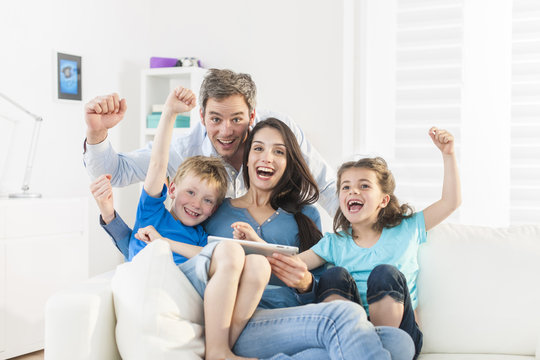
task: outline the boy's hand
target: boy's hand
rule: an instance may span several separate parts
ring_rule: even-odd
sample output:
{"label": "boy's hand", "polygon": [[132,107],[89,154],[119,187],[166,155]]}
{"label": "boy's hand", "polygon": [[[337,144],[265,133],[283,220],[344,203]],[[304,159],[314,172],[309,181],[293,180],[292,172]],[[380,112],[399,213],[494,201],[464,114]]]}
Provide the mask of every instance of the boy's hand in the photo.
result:
{"label": "boy's hand", "polygon": [[157,239],[161,239],[162,237],[160,234],[153,226],[150,225],[143,228],[139,228],[139,229],[135,235],[135,238],[146,243],[149,243]]}
{"label": "boy's hand", "polygon": [[85,120],[87,124],[87,142],[90,144],[96,144],[102,141],[106,138],[108,130],[116,125],[122,120],[127,109],[127,103],[125,99],[120,99],[119,95],[115,93],[103,96],[99,96],[86,103],[84,108],[85,114]]}
{"label": "boy's hand", "polygon": [[111,222],[115,218],[114,209],[113,195],[111,183],[110,184],[111,175],[107,174],[99,177],[93,182],[90,185],[90,190],[100,210],[103,221],[107,224]]}
{"label": "boy's hand", "polygon": [[196,106],[196,96],[192,91],[181,86],[178,86],[170,93],[166,101],[165,106],[165,111],[169,112],[173,114],[177,114],[190,111]]}
{"label": "boy's hand", "polygon": [[454,154],[454,136],[447,131],[443,129],[438,129],[437,127],[433,127],[429,130],[429,134],[434,144],[439,148],[443,155],[450,155]]}
{"label": "boy's hand", "polygon": [[236,222],[230,225],[233,229],[233,238],[237,239],[246,240],[265,243],[265,241],[259,237],[252,227],[248,223],[242,222]]}

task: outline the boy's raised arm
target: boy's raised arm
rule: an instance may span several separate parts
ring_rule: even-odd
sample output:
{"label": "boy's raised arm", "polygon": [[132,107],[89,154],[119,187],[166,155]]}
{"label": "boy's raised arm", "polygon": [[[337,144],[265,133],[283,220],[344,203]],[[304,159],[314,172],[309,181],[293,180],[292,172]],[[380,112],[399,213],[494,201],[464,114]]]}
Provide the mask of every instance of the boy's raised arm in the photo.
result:
{"label": "boy's raised arm", "polygon": [[429,230],[441,222],[460,206],[461,202],[461,187],[454,146],[454,136],[445,130],[439,129],[432,127],[429,131],[429,135],[434,143],[440,150],[443,156],[444,172],[443,186],[441,199],[427,207],[424,211],[424,217],[426,230]]}
{"label": "boy's raised arm", "polygon": [[191,90],[178,86],[169,95],[167,99],[162,113],[153,144],[150,161],[144,185],[145,190],[151,197],[159,197],[161,193],[166,177],[169,155],[169,151],[174,124],[177,116],[180,113],[189,111],[195,107],[196,103],[196,96]]}

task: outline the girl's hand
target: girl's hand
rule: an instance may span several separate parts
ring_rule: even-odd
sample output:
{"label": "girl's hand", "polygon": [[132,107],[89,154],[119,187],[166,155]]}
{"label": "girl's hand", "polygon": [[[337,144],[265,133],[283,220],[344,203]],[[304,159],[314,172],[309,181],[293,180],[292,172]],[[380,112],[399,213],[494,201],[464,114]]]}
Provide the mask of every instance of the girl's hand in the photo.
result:
{"label": "girl's hand", "polygon": [[135,238],[148,244],[149,243],[157,239],[161,239],[162,237],[158,231],[152,226],[151,225],[143,228],[139,228],[139,229],[135,235]]}
{"label": "girl's hand", "polygon": [[233,237],[236,239],[253,241],[258,242],[267,243],[263,239],[259,237],[252,227],[248,223],[244,222],[236,222],[230,225],[233,229]]}
{"label": "girl's hand", "polygon": [[454,154],[454,136],[447,131],[443,129],[438,129],[437,127],[433,127],[429,130],[429,134],[434,144],[439,148],[443,155],[450,155]]}
{"label": "girl's hand", "polygon": [[272,257],[267,258],[271,266],[273,273],[288,286],[297,289],[300,293],[304,293],[310,291],[312,287],[313,279],[312,275],[308,270],[307,265],[297,256],[289,256],[277,253],[274,253]]}

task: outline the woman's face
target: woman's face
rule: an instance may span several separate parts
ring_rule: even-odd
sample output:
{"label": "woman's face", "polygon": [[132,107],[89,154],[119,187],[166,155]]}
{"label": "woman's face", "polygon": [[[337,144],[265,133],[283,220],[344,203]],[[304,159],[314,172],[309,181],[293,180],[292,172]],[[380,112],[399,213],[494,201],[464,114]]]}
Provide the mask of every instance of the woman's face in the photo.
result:
{"label": "woman's face", "polygon": [[250,188],[255,188],[261,190],[266,190],[271,191],[277,184],[281,178],[286,168],[287,162],[287,151],[284,140],[280,132],[273,128],[269,127],[264,127],[257,132],[254,136],[253,141],[249,150],[248,163],[247,163],[250,182]]}

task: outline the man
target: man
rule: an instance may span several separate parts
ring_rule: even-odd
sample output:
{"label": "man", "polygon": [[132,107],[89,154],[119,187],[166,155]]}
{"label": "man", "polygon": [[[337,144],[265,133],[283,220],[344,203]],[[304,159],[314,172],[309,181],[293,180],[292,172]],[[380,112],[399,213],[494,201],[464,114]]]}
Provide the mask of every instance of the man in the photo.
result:
{"label": "man", "polygon": [[[196,155],[221,156],[224,160],[229,178],[227,196],[234,198],[241,196],[246,192],[242,172],[242,159],[244,151],[244,143],[250,128],[256,123],[270,117],[275,117],[286,123],[296,136],[304,157],[320,189],[320,204],[332,217],[338,206],[336,195],[335,173],[306,139],[301,129],[289,117],[261,110],[258,115],[255,109],[256,86],[249,75],[226,70],[210,69],[201,86],[199,99],[201,122],[196,124],[189,135],[175,139],[171,145],[168,174],[171,178],[180,164],[188,157]],[[112,174],[112,186],[124,186],[144,180],[150,157],[151,146],[128,153],[116,153],[107,138],[108,130],[121,121],[127,108],[126,99],[121,100],[117,94],[97,97],[85,105],[85,118],[87,125],[87,137],[85,144],[84,161],[91,178],[94,179],[103,174]]]}

